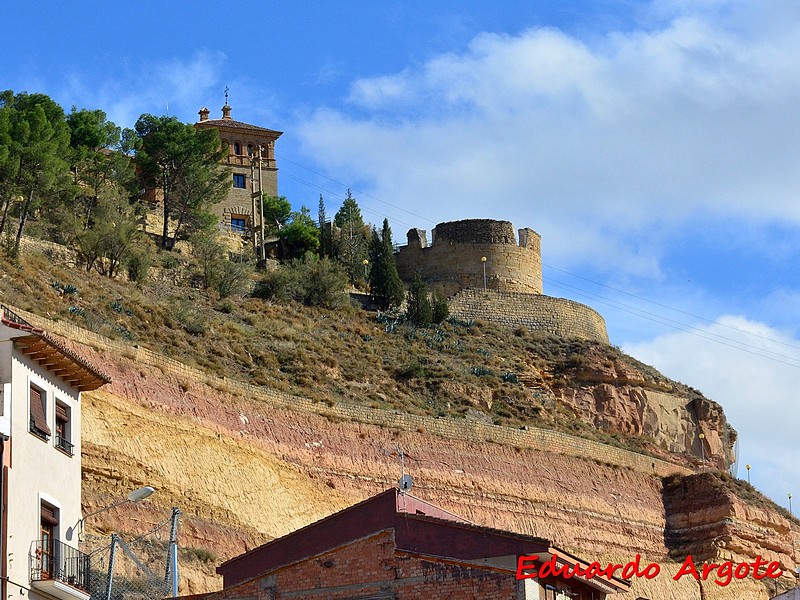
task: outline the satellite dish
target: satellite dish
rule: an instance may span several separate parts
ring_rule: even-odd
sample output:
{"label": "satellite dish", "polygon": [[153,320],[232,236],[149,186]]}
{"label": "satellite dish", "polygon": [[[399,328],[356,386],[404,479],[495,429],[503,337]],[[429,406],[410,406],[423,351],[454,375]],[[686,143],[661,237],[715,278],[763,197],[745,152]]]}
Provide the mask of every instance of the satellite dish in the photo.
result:
{"label": "satellite dish", "polygon": [[407,492],[411,490],[413,485],[413,479],[410,475],[406,474],[400,478],[398,484],[401,492]]}

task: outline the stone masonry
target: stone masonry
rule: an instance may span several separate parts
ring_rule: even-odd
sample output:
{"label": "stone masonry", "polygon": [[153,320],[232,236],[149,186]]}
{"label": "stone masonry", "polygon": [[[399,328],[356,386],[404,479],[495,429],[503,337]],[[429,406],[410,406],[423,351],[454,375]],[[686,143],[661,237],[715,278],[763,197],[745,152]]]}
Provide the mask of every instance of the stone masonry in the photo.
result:
{"label": "stone masonry", "polygon": [[449,296],[464,288],[484,288],[484,265],[486,276],[486,286],[490,289],[540,294],[542,290],[540,236],[531,229],[519,229],[519,245],[511,222],[488,220],[465,220],[438,224],[433,231],[432,244],[428,244],[426,231],[412,228],[407,234],[408,245],[401,248],[396,256],[398,271],[403,280],[411,280],[416,272],[434,288],[438,288]]}
{"label": "stone masonry", "polygon": [[458,292],[449,302],[451,316],[464,320],[482,319],[497,322],[511,327],[525,326],[532,330],[541,330],[566,338],[575,337],[592,340],[608,344],[609,342],[604,319],[601,315],[589,307],[571,300],[540,295],[490,290],[465,289]]}
{"label": "stone masonry", "polygon": [[426,230],[412,229],[407,233],[408,245],[400,248],[395,256],[400,277],[409,282],[417,272],[432,289],[441,291],[450,298],[450,314],[461,319],[480,319],[498,322],[510,326],[523,326],[565,337],[576,337],[609,343],[605,322],[602,316],[589,307],[569,300],[542,295],[542,268],[540,235],[528,228],[519,229],[519,244],[511,222],[483,219],[439,223],[432,233],[432,242],[428,244]]}

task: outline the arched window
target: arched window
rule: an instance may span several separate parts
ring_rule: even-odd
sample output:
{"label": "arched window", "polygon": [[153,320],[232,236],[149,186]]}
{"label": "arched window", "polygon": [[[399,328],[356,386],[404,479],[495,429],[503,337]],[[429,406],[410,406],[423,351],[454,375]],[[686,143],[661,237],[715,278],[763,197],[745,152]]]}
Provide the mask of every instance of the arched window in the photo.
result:
{"label": "arched window", "polygon": [[253,156],[253,151],[254,149],[253,144],[248,144],[247,148],[248,154],[248,156]]}
{"label": "arched window", "polygon": [[234,154],[237,155],[241,155],[241,146],[239,142],[235,142],[237,143],[234,143]]}
{"label": "arched window", "polygon": [[265,158],[268,156],[267,152],[267,148],[266,145],[260,145],[262,157],[266,157]]}

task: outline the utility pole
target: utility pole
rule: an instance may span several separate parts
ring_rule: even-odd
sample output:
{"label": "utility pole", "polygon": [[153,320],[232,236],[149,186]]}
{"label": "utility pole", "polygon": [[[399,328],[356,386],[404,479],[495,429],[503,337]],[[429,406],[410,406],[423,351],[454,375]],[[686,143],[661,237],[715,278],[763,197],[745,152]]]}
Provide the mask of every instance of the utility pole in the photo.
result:
{"label": "utility pole", "polygon": [[165,582],[171,582],[172,597],[178,597],[178,561],[177,532],[179,517],[181,513],[178,507],[173,507],[168,558],[165,576]]}

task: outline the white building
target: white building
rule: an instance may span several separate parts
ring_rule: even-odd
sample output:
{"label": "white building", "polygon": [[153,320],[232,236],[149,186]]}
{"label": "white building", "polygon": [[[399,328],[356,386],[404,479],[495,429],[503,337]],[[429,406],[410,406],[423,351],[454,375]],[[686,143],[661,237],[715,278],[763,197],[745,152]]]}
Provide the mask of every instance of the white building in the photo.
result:
{"label": "white building", "polygon": [[78,551],[78,536],[81,517],[81,441],[80,396],[82,391],[95,389],[111,381],[108,377],[47,333],[31,325],[3,306],[0,311],[0,483],[4,505],[0,521],[0,568],[2,600],[27,596],[33,599],[89,600],[89,557]]}

